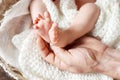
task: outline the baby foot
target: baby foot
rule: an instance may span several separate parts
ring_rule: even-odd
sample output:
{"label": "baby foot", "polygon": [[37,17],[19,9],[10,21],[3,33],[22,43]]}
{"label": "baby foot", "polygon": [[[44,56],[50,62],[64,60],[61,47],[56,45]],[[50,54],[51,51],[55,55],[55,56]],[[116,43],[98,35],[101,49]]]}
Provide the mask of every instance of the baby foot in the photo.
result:
{"label": "baby foot", "polygon": [[55,23],[53,23],[51,29],[49,31],[49,35],[51,43],[56,45],[59,41],[59,39],[57,38],[59,38],[58,35],[59,37],[59,33],[58,29],[59,31],[57,24]]}
{"label": "baby foot", "polygon": [[[37,32],[45,41],[50,42],[49,35],[48,35],[49,30],[51,28],[51,25],[52,25],[52,21],[51,21],[50,14],[47,12],[44,13],[44,18],[41,18],[41,16],[38,17],[36,20],[38,20],[38,21],[36,21],[35,29],[37,29]],[[40,18],[40,19],[39,18]],[[39,19],[39,20],[38,19]]]}
{"label": "baby foot", "polygon": [[67,31],[59,29],[57,23],[53,23],[50,30],[49,31],[49,37],[52,45],[55,45],[61,47],[65,47],[68,43],[68,35]]}
{"label": "baby foot", "polygon": [[34,21],[33,19],[33,24],[35,25],[36,24],[42,19],[43,19],[41,15],[39,13],[38,15],[35,19]]}

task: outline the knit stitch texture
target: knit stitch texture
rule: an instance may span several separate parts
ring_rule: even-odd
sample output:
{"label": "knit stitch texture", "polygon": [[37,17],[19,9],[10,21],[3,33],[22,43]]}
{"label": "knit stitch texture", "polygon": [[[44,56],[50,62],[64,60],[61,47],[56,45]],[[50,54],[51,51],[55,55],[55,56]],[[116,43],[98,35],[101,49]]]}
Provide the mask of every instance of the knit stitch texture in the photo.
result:
{"label": "knit stitch texture", "polygon": [[[81,74],[75,74],[68,72],[62,71],[55,67],[47,63],[43,60],[42,59],[39,53],[40,53],[36,42],[36,37],[33,32],[32,29],[32,23],[28,8],[31,1],[29,0],[21,0],[16,4],[7,12],[6,11],[5,17],[2,21],[2,23],[0,29],[0,55],[6,62],[15,67],[23,74],[26,79],[31,80],[113,80],[113,79],[105,75],[97,73]],[[98,22],[97,21],[95,29],[91,32],[93,36],[97,37],[95,38],[100,38],[102,42],[108,45],[117,49],[120,49],[120,5],[120,0],[107,0],[101,1],[103,0],[97,0],[96,4],[100,7],[101,11]],[[76,4],[75,6],[74,0],[65,0],[61,0],[61,7],[58,9],[54,3],[50,0],[43,0],[47,7],[49,12],[50,12],[53,22],[54,21],[58,22],[61,27],[61,28],[65,28],[69,25],[70,21],[70,20],[77,11],[76,8]],[[20,6],[23,6],[21,9]],[[18,9],[19,7],[19,11]],[[62,11],[62,15],[61,13]]]}

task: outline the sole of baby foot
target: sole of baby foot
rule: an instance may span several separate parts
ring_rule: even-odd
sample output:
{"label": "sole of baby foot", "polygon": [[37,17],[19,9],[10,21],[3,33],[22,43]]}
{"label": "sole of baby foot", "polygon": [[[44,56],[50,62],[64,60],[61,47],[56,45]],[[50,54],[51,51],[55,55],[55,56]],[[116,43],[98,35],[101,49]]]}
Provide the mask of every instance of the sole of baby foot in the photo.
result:
{"label": "sole of baby foot", "polygon": [[57,23],[53,23],[51,29],[49,30],[49,34],[50,40],[52,45],[55,45],[61,47],[65,47],[67,44],[67,40],[68,40],[66,35],[63,31],[59,29]]}
{"label": "sole of baby foot", "polygon": [[58,43],[58,35],[59,37],[58,31],[58,27],[56,23],[53,23],[51,29],[49,31],[49,35],[51,43],[51,44],[55,45],[54,44]]}

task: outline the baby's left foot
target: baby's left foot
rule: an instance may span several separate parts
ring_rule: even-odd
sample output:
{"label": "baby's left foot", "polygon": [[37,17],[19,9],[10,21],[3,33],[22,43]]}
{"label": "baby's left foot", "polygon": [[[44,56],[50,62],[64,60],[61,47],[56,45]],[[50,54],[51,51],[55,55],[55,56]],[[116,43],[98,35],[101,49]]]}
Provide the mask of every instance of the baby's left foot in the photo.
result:
{"label": "baby's left foot", "polygon": [[[50,14],[47,12],[44,13],[44,18],[41,17],[41,19],[39,19],[40,17],[39,17],[36,19],[36,25],[35,25],[35,28],[40,36],[42,37],[44,40],[49,43],[50,42],[49,35],[48,35],[49,29],[51,28],[51,25],[52,25],[52,21],[51,21]],[[39,16],[39,15],[38,15]],[[38,20],[38,21],[37,21]]]}

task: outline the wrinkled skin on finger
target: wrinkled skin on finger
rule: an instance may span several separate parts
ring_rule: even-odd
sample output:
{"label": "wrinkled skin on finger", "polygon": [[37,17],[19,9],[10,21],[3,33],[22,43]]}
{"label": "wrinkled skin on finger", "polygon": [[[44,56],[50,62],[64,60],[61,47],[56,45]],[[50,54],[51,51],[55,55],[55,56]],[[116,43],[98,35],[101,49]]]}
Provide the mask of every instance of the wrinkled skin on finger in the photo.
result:
{"label": "wrinkled skin on finger", "polygon": [[81,41],[83,42],[81,42],[83,46],[87,47],[93,51],[94,50],[96,51],[94,52],[93,53],[96,59],[97,64],[92,68],[93,72],[95,72],[102,73],[115,78],[118,79],[120,79],[120,50],[117,50],[109,47],[105,45],[99,41],[93,38],[89,37],[84,37]]}
{"label": "wrinkled skin on finger", "polygon": [[64,70],[76,73],[81,73],[92,72],[96,72],[103,73],[115,78],[120,79],[120,51],[110,48],[102,43],[98,40],[94,38],[90,37],[83,37],[76,41],[71,45],[70,45],[66,48],[61,48],[56,46],[50,45],[48,48],[48,46],[39,36],[38,40],[38,44],[40,52],[40,54],[43,58],[45,60],[49,63],[52,64],[62,70]]}

